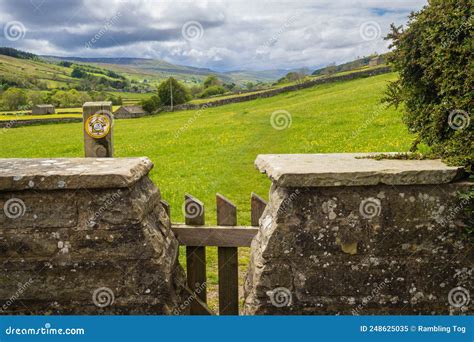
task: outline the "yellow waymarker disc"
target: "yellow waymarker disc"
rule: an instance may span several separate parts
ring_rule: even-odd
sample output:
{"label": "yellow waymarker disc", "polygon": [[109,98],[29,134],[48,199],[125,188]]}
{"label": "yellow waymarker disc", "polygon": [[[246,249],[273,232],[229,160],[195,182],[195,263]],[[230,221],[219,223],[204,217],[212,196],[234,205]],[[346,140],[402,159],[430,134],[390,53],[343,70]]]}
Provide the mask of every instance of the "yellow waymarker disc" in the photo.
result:
{"label": "yellow waymarker disc", "polygon": [[106,114],[98,113],[100,114],[95,114],[91,116],[86,120],[85,125],[85,129],[87,134],[91,137],[95,139],[99,139],[105,137],[109,133],[111,126],[111,122],[110,117]]}

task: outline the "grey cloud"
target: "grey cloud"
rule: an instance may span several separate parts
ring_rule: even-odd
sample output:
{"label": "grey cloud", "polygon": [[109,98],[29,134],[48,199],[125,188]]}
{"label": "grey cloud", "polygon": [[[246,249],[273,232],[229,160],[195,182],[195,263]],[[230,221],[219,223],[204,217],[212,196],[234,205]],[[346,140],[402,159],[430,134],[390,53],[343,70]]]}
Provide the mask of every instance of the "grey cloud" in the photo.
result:
{"label": "grey cloud", "polygon": [[[27,49],[35,53],[82,56],[87,57],[109,57],[120,56],[161,58],[172,63],[214,68],[219,70],[289,68],[321,66],[333,62],[343,62],[358,56],[387,51],[387,43],[383,39],[391,23],[404,24],[410,11],[419,10],[427,0],[402,0],[398,1],[378,0],[351,1],[341,0],[321,0],[317,1],[301,0],[288,1],[252,0],[215,1],[125,0],[65,0],[61,1],[45,0],[0,0],[0,25],[12,20],[21,21],[28,31],[24,38],[13,43],[0,36],[0,44]],[[202,38],[190,41],[183,38],[181,31],[183,25],[190,21],[197,21],[203,27]],[[381,31],[374,40],[367,41],[361,38],[358,28],[363,22],[377,22]],[[87,49],[86,44],[94,39],[94,43]]]}

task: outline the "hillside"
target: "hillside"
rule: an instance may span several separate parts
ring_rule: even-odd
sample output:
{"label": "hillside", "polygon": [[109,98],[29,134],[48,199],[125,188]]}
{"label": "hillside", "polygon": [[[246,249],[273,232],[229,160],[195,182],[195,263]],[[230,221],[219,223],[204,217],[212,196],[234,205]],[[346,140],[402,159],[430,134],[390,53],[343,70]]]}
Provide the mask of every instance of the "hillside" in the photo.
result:
{"label": "hillside", "polygon": [[24,59],[3,55],[0,54],[0,82],[12,86],[16,86],[24,88],[42,89],[66,87],[79,85],[79,80],[70,76],[73,68],[64,67],[39,60],[29,59]]}
{"label": "hillside", "polygon": [[43,56],[41,57],[47,60],[57,62],[62,60],[94,65],[116,71],[125,74],[131,79],[141,81],[145,79],[150,82],[158,82],[171,76],[186,83],[194,83],[203,81],[209,74],[215,74],[225,83],[233,82],[239,85],[242,85],[248,82],[272,82],[286,74],[289,70],[275,70],[253,71],[240,70],[240,71],[219,72],[205,68],[199,68],[188,66],[176,65],[162,60],[141,58],[87,58],[73,57]]}
{"label": "hillside", "polygon": [[[339,73],[358,69],[362,69],[366,67],[379,65],[386,64],[387,54],[383,54],[379,55],[373,55],[365,57],[355,59],[355,60],[344,63],[337,65],[331,65],[315,70],[312,74],[313,76],[317,76],[326,74]],[[371,65],[371,61],[375,62],[375,65]]]}

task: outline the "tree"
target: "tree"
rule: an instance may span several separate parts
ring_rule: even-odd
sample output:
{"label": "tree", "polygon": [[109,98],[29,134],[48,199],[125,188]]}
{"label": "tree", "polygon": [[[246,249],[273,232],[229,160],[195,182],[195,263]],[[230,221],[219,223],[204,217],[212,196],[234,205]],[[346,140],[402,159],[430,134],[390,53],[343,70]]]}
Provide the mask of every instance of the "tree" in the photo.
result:
{"label": "tree", "polygon": [[226,83],[223,85],[225,89],[226,88],[228,91],[232,91],[236,88],[236,84],[233,82],[229,83]]}
{"label": "tree", "polygon": [[122,105],[123,103],[123,98],[119,95],[120,96],[116,96],[112,94],[107,97],[107,101],[111,101],[112,103],[112,105]]}
{"label": "tree", "polygon": [[78,78],[84,78],[87,74],[87,72],[86,72],[81,69],[77,67],[74,67],[72,72],[71,73],[71,77]]}
{"label": "tree", "polygon": [[213,86],[206,88],[200,95],[199,97],[204,98],[217,95],[224,94],[226,91],[224,87],[220,86]]}
{"label": "tree", "polygon": [[25,91],[21,89],[17,88],[9,88],[2,95],[4,106],[10,110],[17,110],[20,106],[24,106],[27,105],[28,101],[27,95]]}
{"label": "tree", "polygon": [[288,72],[285,78],[287,82],[292,82],[301,83],[303,79],[304,79],[306,75],[304,72],[299,71],[297,72]]}
{"label": "tree", "polygon": [[222,84],[222,82],[216,77],[218,76],[213,75],[209,75],[206,79],[203,84],[205,89],[213,86],[221,86]]}
{"label": "tree", "polygon": [[158,95],[160,99],[162,105],[176,105],[184,103],[190,100],[191,97],[188,91],[185,87],[172,77],[171,77],[161,83],[158,87]]}
{"label": "tree", "polygon": [[157,111],[159,108],[161,104],[160,98],[156,95],[154,95],[148,99],[144,100],[141,101],[141,105],[144,110],[149,113],[153,113]]}
{"label": "tree", "polygon": [[252,90],[255,86],[252,82],[247,82],[245,85],[246,89],[248,90]]}
{"label": "tree", "polygon": [[406,29],[392,25],[391,32],[386,39],[391,40],[391,45],[394,49],[388,58],[394,68],[399,74],[399,79],[391,83],[387,88],[385,101],[395,106],[404,105],[404,120],[410,131],[417,135],[413,148],[420,143],[430,146],[434,155],[443,157],[447,162],[466,166],[467,170],[472,173],[473,159],[474,125],[471,114],[474,101],[472,89],[474,89],[474,60],[472,56],[471,17],[472,5],[471,0],[431,0],[422,10],[411,15]]}

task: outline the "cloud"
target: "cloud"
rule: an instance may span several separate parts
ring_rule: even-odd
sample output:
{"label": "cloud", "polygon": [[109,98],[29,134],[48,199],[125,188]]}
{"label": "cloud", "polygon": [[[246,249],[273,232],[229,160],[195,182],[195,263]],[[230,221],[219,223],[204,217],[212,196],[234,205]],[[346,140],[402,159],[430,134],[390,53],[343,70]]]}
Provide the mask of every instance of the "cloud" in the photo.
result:
{"label": "cloud", "polygon": [[[158,58],[172,63],[226,70],[248,69],[256,70],[323,66],[333,62],[339,63],[376,52],[386,52],[388,43],[383,40],[392,22],[398,25],[405,24],[409,13],[421,9],[427,0],[398,1],[368,0],[364,1],[326,0],[315,1],[303,0],[286,1],[254,0],[213,1],[199,0],[103,0],[99,1],[87,0],[18,0],[14,1],[0,0],[0,21],[2,28],[10,21],[20,21],[27,30],[23,38],[12,42],[2,35],[0,44],[28,50],[40,54],[54,54],[66,56],[95,57],[135,57]],[[182,26],[191,22],[198,22],[198,37],[188,37]]]}

